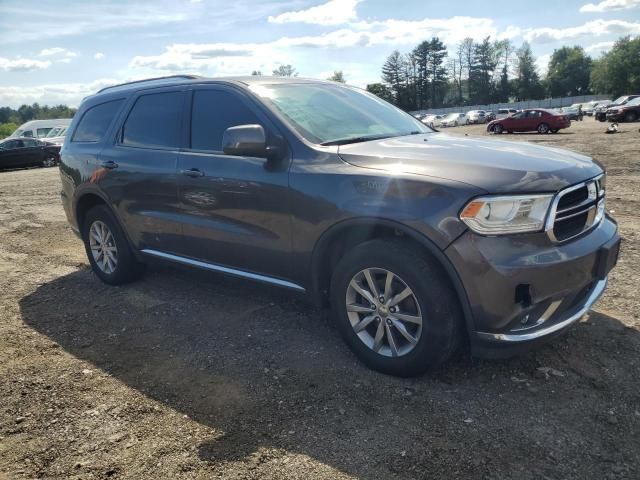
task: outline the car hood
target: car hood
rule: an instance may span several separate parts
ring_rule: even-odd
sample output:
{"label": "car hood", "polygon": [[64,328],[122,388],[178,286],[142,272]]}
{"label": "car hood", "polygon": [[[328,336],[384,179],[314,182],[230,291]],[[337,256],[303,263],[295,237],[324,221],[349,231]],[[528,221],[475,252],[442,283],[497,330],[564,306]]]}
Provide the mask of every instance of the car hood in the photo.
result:
{"label": "car hood", "polygon": [[355,166],[386,171],[392,174],[400,173],[421,175],[463,182],[483,189],[490,193],[552,192],[595,176],[602,172],[600,166],[587,156],[565,150],[534,145],[527,143],[462,137],[438,133],[430,133],[377,140],[340,146],[338,152],[343,160]]}

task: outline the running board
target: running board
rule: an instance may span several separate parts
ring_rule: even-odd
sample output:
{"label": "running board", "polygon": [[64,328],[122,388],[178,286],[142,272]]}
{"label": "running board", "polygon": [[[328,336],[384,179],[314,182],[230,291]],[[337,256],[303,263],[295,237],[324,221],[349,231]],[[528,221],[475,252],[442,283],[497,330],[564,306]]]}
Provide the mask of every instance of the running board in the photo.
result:
{"label": "running board", "polygon": [[221,273],[271,284],[303,292],[307,291],[302,286],[288,281],[254,273],[248,272],[214,264],[188,258],[150,249],[142,249],[142,253],[148,255],[183,264]]}

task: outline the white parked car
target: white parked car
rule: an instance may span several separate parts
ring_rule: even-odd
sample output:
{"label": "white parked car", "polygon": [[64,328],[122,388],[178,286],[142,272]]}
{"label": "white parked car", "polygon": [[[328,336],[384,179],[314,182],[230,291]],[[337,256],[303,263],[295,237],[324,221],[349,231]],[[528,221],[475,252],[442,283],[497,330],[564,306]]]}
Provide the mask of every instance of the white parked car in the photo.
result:
{"label": "white parked car", "polygon": [[34,120],[24,123],[14,131],[10,137],[19,137],[42,138],[46,137],[53,128],[60,127],[68,127],[72,119],[48,119],[46,120]]}
{"label": "white parked car", "polygon": [[440,127],[456,127],[462,125],[468,124],[468,119],[464,113],[450,113],[443,118],[440,123]]}
{"label": "white parked car", "polygon": [[444,117],[443,115],[429,114],[431,115],[426,115],[421,121],[425,124],[432,128],[439,127],[441,123],[441,121]]}
{"label": "white parked car", "polygon": [[500,109],[497,111],[496,118],[498,119],[505,118],[513,114],[518,112],[518,110],[516,109]]}
{"label": "white parked car", "polygon": [[468,123],[473,124],[485,123],[487,119],[487,112],[483,110],[474,110],[467,112],[466,117],[468,121]]}
{"label": "white parked car", "polygon": [[43,140],[50,144],[57,145],[61,146],[63,144],[66,134],[67,128],[69,128],[65,126],[63,127],[56,127],[51,130],[46,136]]}

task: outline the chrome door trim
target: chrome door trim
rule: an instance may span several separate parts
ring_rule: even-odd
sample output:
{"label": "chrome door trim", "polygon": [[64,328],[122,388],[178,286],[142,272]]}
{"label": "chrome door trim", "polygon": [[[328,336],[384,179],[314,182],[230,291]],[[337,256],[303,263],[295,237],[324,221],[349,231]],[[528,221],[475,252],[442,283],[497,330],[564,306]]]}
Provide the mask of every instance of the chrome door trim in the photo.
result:
{"label": "chrome door trim", "polygon": [[184,257],[151,249],[142,249],[142,253],[148,255],[179,263],[230,275],[271,284],[300,291],[305,292],[305,288],[292,282],[264,275],[239,270],[232,268]]}

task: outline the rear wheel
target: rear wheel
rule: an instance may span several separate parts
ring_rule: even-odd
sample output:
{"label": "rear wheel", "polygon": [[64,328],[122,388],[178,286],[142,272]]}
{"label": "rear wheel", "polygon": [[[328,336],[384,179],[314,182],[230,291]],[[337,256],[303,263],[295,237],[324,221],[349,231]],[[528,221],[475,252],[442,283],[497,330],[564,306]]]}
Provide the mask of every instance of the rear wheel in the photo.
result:
{"label": "rear wheel", "polygon": [[83,225],[82,234],[88,258],[94,272],[103,282],[113,285],[125,284],[138,278],[144,272],[144,265],[137,261],[121,227],[112,212],[104,205],[98,205],[87,212]]}
{"label": "rear wheel", "polygon": [[58,162],[56,156],[52,154],[47,154],[45,158],[42,162],[42,166],[46,168],[56,166]]}
{"label": "rear wheel", "polygon": [[545,123],[541,123],[537,128],[538,133],[543,134],[545,134],[549,132],[549,125]]}
{"label": "rear wheel", "polygon": [[354,353],[369,367],[384,373],[400,376],[413,376],[445,361],[453,354],[460,341],[462,320],[456,296],[441,268],[433,261],[401,242],[385,240],[372,240],[357,246],[341,259],[333,274],[331,284],[331,301],[334,318],[341,334]]}
{"label": "rear wheel", "polygon": [[633,111],[630,111],[625,114],[625,122],[635,122],[637,119],[637,113]]}

